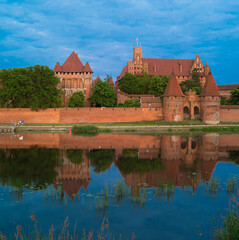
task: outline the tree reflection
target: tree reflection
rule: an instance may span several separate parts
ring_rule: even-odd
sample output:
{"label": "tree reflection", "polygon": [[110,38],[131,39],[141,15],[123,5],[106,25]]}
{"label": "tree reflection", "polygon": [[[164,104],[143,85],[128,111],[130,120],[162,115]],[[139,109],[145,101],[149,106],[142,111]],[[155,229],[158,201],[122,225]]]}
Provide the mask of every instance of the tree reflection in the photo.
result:
{"label": "tree reflection", "polygon": [[55,169],[58,165],[60,157],[60,149],[50,149],[34,147],[29,148],[31,149],[12,149],[0,150],[0,180],[2,185],[6,185],[17,188],[22,189],[23,187],[29,189],[27,188],[41,189],[47,187],[47,185],[52,184],[57,175],[57,173]]}
{"label": "tree reflection", "polygon": [[235,162],[235,164],[239,165],[239,151],[237,150],[230,150],[229,152],[228,150],[229,156],[229,160]]}
{"label": "tree reflection", "polygon": [[83,160],[83,150],[79,149],[70,149],[66,150],[66,156],[69,160],[71,163],[76,164],[81,164]]}
{"label": "tree reflection", "polygon": [[104,172],[110,167],[113,162],[115,154],[115,150],[113,149],[95,149],[88,152],[87,156],[90,161],[90,165],[93,167],[93,171],[96,173],[99,173]]}
{"label": "tree reflection", "polygon": [[138,153],[138,149],[123,149],[122,153],[122,157],[119,158],[117,162],[117,166],[118,166],[120,171],[124,174],[129,174],[133,172],[137,172],[144,173],[151,171],[162,170],[163,168],[163,166],[160,159],[160,155],[158,155],[158,158],[150,159],[143,158],[139,158]]}

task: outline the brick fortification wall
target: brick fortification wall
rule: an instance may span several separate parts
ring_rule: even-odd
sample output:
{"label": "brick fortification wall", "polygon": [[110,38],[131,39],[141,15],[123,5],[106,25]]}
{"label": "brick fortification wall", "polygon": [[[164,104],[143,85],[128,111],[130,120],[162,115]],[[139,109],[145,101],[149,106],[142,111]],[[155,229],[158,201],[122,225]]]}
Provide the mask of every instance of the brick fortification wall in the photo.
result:
{"label": "brick fortification wall", "polygon": [[26,123],[84,123],[123,122],[148,121],[155,120],[159,120],[163,118],[162,112],[162,108],[98,108],[65,108],[53,109],[41,110],[37,112],[29,109],[5,109],[1,108],[0,111],[0,123],[16,123],[22,120]]}
{"label": "brick fortification wall", "polygon": [[227,122],[239,122],[239,105],[221,105],[220,108],[220,117],[219,115],[220,121]]}

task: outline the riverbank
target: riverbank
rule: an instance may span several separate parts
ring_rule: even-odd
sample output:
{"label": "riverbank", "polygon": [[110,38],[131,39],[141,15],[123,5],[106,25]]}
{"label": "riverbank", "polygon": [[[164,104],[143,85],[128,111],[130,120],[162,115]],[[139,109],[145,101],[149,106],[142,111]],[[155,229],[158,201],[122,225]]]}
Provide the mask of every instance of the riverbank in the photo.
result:
{"label": "riverbank", "polygon": [[[151,133],[187,132],[239,132],[239,123],[221,123],[215,126],[207,125],[198,120],[186,121],[173,123],[164,121],[156,121],[128,123],[104,123],[106,124],[100,123],[92,124],[92,126],[96,126],[99,132],[107,132],[120,133],[124,132]],[[83,126],[86,124],[23,124],[16,127],[15,131],[18,132],[62,132],[68,132],[75,126]]]}

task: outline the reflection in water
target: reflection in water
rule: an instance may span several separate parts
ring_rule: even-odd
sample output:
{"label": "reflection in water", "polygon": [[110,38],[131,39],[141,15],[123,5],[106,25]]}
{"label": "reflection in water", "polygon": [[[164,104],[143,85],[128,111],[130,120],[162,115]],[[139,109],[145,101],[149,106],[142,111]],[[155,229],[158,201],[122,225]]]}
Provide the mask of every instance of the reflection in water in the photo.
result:
{"label": "reflection in water", "polygon": [[[195,237],[196,227],[202,223],[202,219],[216,215],[219,209],[228,208],[228,201],[237,188],[237,179],[228,178],[233,171],[238,175],[238,168],[233,164],[224,162],[233,161],[238,164],[239,134],[228,135],[208,134],[197,136],[150,136],[128,135],[101,134],[91,137],[73,136],[69,134],[47,134],[24,134],[23,140],[19,141],[19,137],[12,135],[0,135],[0,229],[9,235],[15,231],[17,224],[23,224],[24,229],[28,229],[31,224],[28,216],[34,211],[46,234],[53,223],[57,233],[61,231],[61,225],[65,218],[69,216],[71,230],[74,231],[75,223],[78,222],[80,227],[96,229],[100,227],[104,216],[108,216],[112,232],[117,236],[123,235],[122,239],[127,239],[129,233],[135,232],[138,239],[158,239],[159,234],[164,239],[199,239]],[[210,223],[206,225],[209,230],[213,227]],[[120,226],[119,222],[126,225]],[[70,204],[66,203],[70,198]]]}
{"label": "reflection in water", "polygon": [[[84,137],[75,137],[74,141],[70,144],[66,141],[69,136],[65,135],[59,135],[60,141],[64,145],[64,149],[51,149],[29,146],[29,149],[4,149],[0,150],[0,178],[2,186],[10,186],[16,188],[11,193],[19,199],[23,188],[31,188],[40,189],[46,186],[54,183],[55,190],[61,187],[72,200],[82,187],[86,190],[91,180],[90,165],[94,172],[98,174],[107,171],[111,166],[113,162],[125,180],[126,185],[131,186],[132,191],[132,195],[139,196],[142,187],[158,187],[160,183],[171,183],[175,186],[192,186],[195,191],[202,181],[208,181],[211,176],[218,161],[232,160],[238,163],[239,134],[232,137],[238,141],[233,143],[233,151],[228,147],[228,143],[232,140],[226,135],[213,134],[185,137],[181,136],[145,136],[117,135],[118,145],[111,141],[108,141],[110,135],[100,135],[87,139],[87,149],[78,149],[84,147],[76,143]],[[111,149],[113,144],[115,144],[115,149]],[[75,148],[65,149],[70,146]],[[7,147],[11,147],[10,141]],[[91,148],[98,146],[98,149]],[[120,139],[125,140],[120,143]],[[23,147],[18,145],[19,148]]]}

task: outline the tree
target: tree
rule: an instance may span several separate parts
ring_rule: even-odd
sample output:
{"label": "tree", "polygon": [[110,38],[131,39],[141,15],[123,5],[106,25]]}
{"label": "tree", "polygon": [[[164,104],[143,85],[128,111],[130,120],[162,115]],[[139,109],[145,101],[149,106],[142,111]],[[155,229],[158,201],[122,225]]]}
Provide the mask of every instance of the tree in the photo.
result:
{"label": "tree", "polygon": [[59,79],[55,75],[54,71],[45,66],[36,65],[32,67],[20,68],[16,68],[7,70],[3,70],[0,74],[1,83],[0,92],[0,103],[1,107],[14,108],[27,108],[29,107],[34,110],[39,109],[53,108],[57,107],[61,107],[63,103],[61,96],[64,92],[60,89],[57,89],[57,85],[59,84]]}
{"label": "tree", "polygon": [[193,91],[197,91],[195,92],[199,95],[200,94],[202,90],[201,86],[196,83],[195,81],[191,80],[188,80],[181,82],[180,85],[181,88],[184,94],[186,94],[184,93],[191,90]]}
{"label": "tree", "polygon": [[74,164],[81,164],[83,160],[83,150],[79,149],[67,149],[66,151],[66,155],[70,162]]}
{"label": "tree", "polygon": [[239,105],[239,87],[231,91],[231,96],[229,100],[228,99],[228,104],[231,105]]}
{"label": "tree", "polygon": [[140,107],[141,107],[140,99],[138,98],[134,98],[130,99],[126,99],[124,103],[124,107],[137,107],[135,108]]}
{"label": "tree", "polygon": [[200,77],[199,79],[200,75],[199,71],[195,68],[194,69],[192,72],[192,79],[200,88],[201,86]]}
{"label": "tree", "polygon": [[69,98],[68,102],[68,106],[71,107],[84,107],[85,105],[85,97],[82,91],[77,92],[73,93],[71,97]]}
{"label": "tree", "polygon": [[146,83],[143,82],[142,77],[138,76],[134,76],[134,75],[130,73],[126,73],[119,81],[118,86],[119,84],[120,90],[128,94],[143,94]]}
{"label": "tree", "polygon": [[103,107],[101,106],[108,107],[112,107],[116,106],[117,100],[116,92],[115,91],[108,83],[109,82],[102,81],[98,81],[94,84],[96,85],[91,89],[91,93],[89,99],[88,97],[88,101],[94,104],[96,104],[97,107]]}
{"label": "tree", "polygon": [[149,92],[147,93],[152,94],[157,97],[162,95],[164,93],[168,83],[170,77],[168,76],[152,76],[151,80],[150,78],[149,88]]}

